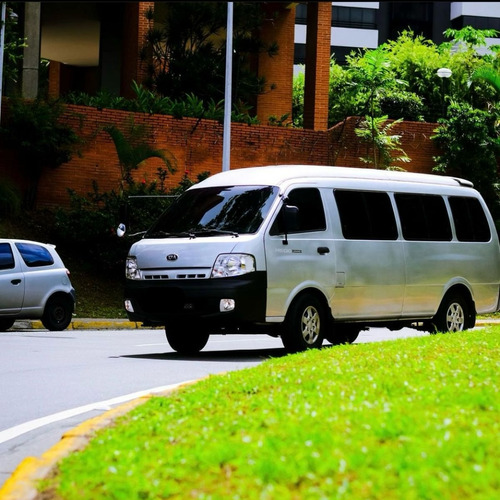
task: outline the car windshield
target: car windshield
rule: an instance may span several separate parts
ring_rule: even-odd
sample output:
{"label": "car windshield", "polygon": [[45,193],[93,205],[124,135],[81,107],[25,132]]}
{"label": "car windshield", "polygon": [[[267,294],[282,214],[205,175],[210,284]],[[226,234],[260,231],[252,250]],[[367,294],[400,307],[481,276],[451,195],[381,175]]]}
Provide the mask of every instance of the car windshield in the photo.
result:
{"label": "car windshield", "polygon": [[166,210],[154,225],[145,234],[144,238],[183,237],[191,238],[203,236],[232,235],[255,233],[259,228],[266,216],[278,192],[278,188],[271,186],[225,186],[193,189],[186,192]]}

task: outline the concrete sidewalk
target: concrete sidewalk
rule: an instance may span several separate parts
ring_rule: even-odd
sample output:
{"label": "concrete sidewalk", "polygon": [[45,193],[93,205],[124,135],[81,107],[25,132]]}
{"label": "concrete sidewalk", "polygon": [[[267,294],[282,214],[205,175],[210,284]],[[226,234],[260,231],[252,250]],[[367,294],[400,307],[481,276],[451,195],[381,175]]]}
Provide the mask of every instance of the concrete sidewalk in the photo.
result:
{"label": "concrete sidewalk", "polygon": [[[143,327],[142,323],[132,322],[126,319],[96,318],[74,318],[69,326],[66,330],[123,330],[145,328],[163,328],[161,327]],[[46,330],[40,320],[17,320],[12,328],[13,330]],[[481,318],[476,321],[476,327],[500,324],[500,318]]]}

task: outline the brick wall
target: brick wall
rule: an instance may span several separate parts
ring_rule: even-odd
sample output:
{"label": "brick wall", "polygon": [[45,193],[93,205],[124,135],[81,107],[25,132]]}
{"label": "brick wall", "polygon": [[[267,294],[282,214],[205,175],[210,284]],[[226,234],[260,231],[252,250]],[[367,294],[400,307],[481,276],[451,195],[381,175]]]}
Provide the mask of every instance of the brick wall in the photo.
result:
{"label": "brick wall", "polygon": [[[92,181],[97,181],[100,192],[119,188],[120,170],[115,147],[109,135],[102,130],[103,126],[113,124],[125,131],[132,118],[136,125],[144,125],[151,145],[158,149],[166,149],[172,153],[177,163],[177,172],[167,178],[167,187],[176,187],[185,172],[194,181],[199,173],[207,171],[213,174],[222,170],[223,125],[215,121],[190,118],[178,119],[163,115],[135,114],[123,111],[83,107],[69,105],[64,116],[64,121],[71,125],[82,139],[79,156],[75,154],[71,161],[55,169],[46,169],[40,181],[38,196],[38,207],[68,206],[68,187],[80,194],[86,194],[92,190]],[[231,169],[260,165],[283,164],[317,164],[353,166],[367,166],[358,159],[367,153],[354,134],[357,118],[349,118],[345,124],[340,124],[328,131],[318,131],[266,126],[251,126],[233,123],[231,130]],[[403,121],[398,130],[402,135],[402,147],[413,160],[403,167],[411,171],[430,172],[433,164],[432,159],[438,152],[429,138],[436,124]],[[0,178],[11,178],[23,188],[27,182],[17,162],[16,152],[6,149],[0,150]],[[149,159],[134,174],[134,179],[151,181],[157,178],[157,168],[163,165],[160,159]]]}

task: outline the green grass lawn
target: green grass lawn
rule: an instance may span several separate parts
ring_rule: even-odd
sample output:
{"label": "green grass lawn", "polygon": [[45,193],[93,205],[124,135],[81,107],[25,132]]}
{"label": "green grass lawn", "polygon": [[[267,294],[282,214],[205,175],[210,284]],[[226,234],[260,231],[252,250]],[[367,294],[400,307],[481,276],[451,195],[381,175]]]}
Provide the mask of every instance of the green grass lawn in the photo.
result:
{"label": "green grass lawn", "polygon": [[497,499],[500,489],[500,398],[498,379],[500,363],[500,326],[478,331],[429,336],[376,343],[338,346],[268,360],[257,367],[210,377],[165,397],[155,397],[118,420],[114,426],[98,432],[86,449],[63,460],[53,478],[40,484],[46,499],[271,499],[383,499],[428,500]]}

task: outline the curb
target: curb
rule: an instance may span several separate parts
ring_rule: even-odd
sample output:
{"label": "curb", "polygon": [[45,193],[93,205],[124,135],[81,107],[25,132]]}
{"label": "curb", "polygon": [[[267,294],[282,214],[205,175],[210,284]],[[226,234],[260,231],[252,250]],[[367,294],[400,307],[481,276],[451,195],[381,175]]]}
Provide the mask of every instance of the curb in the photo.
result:
{"label": "curb", "polygon": [[[105,319],[74,318],[66,330],[119,330],[142,329],[161,328],[159,327],[143,327],[142,323],[119,319]],[[12,329],[23,330],[47,330],[40,320],[17,320]]]}
{"label": "curb", "polygon": [[0,500],[35,500],[39,494],[36,485],[37,481],[44,479],[50,474],[60,461],[72,453],[83,449],[94,436],[96,432],[113,424],[116,419],[124,415],[153,397],[166,396],[179,389],[198,382],[197,380],[177,384],[177,386],[162,392],[142,396],[121,405],[98,416],[84,422],[63,434],[59,442],[39,457],[26,457],[17,467],[0,489]]}

